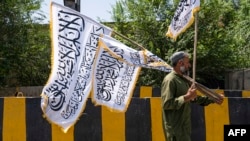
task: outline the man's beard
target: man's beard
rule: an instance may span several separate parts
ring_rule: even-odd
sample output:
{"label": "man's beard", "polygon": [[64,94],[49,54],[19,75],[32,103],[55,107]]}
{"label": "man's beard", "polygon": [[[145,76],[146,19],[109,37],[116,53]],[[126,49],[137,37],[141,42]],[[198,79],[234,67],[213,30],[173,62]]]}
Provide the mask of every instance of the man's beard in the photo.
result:
{"label": "man's beard", "polygon": [[186,69],[185,66],[181,66],[180,68],[180,72],[181,71],[183,75],[185,75],[189,76],[190,74],[189,70]]}

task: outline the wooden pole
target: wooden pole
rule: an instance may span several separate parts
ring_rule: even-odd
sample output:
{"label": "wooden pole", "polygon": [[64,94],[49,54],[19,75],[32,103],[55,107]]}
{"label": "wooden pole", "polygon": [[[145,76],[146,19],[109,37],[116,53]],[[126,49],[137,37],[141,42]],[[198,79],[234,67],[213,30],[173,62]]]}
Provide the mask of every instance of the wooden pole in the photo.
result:
{"label": "wooden pole", "polygon": [[145,50],[146,48],[143,47],[143,46],[132,40],[117,32],[113,31],[112,30],[112,34],[118,35],[119,36],[125,39],[135,45],[141,49]]}
{"label": "wooden pole", "polygon": [[80,12],[80,0],[64,0],[64,6],[68,7],[79,12]]}
{"label": "wooden pole", "polygon": [[194,43],[193,58],[193,84],[195,84],[196,78],[196,51],[197,53],[196,49],[197,51],[196,47],[197,49],[197,44],[198,30],[198,12],[196,12],[195,15],[195,30]]}

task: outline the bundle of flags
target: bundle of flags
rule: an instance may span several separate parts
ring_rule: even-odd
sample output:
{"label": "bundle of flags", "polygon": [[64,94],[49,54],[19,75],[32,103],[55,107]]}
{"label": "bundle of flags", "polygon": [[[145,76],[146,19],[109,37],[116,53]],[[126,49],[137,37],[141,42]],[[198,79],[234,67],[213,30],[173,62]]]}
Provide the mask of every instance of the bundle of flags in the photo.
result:
{"label": "bundle of flags", "polygon": [[121,112],[125,112],[129,104],[141,67],[163,71],[170,72],[172,69],[166,62],[152,53],[145,49],[140,51],[131,48],[111,37],[112,29],[109,28],[76,11],[51,1],[51,22],[52,44],[52,67],[49,79],[48,80],[42,91],[41,98],[41,107],[45,117],[49,122],[58,125],[65,133],[72,126],[75,124],[84,110],[87,100],[92,92],[92,101],[97,105],[102,105],[107,107],[111,110]]}

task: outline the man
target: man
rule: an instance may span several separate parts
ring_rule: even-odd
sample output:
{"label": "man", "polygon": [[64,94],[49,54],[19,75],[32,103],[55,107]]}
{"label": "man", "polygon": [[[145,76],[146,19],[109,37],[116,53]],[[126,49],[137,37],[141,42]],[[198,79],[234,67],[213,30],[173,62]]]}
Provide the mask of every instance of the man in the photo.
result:
{"label": "man", "polygon": [[[188,75],[189,70],[191,66],[190,61],[189,54],[183,51],[181,51],[173,54],[170,58],[171,64],[174,70],[168,74],[164,79],[162,83],[161,91],[162,103],[163,121],[163,125],[166,141],[191,141],[191,110],[190,103],[196,103],[205,106],[209,105],[210,103],[214,103],[212,100],[205,96],[197,96],[196,89],[194,85],[190,85],[189,81],[182,77],[184,75]],[[223,102],[223,99],[217,103],[220,104]]]}

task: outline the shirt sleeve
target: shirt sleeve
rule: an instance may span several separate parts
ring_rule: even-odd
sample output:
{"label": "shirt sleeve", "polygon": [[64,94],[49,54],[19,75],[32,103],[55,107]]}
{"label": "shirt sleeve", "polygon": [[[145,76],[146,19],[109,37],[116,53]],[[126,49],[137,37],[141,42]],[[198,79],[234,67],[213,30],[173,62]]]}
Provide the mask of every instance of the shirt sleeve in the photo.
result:
{"label": "shirt sleeve", "polygon": [[168,80],[164,80],[162,84],[161,91],[162,103],[163,109],[168,110],[179,109],[184,103],[184,96],[175,97],[176,89],[176,84],[172,81]]}
{"label": "shirt sleeve", "polygon": [[215,102],[206,96],[198,96],[191,102],[194,103],[198,104],[202,106],[206,106],[212,103],[213,103]]}

